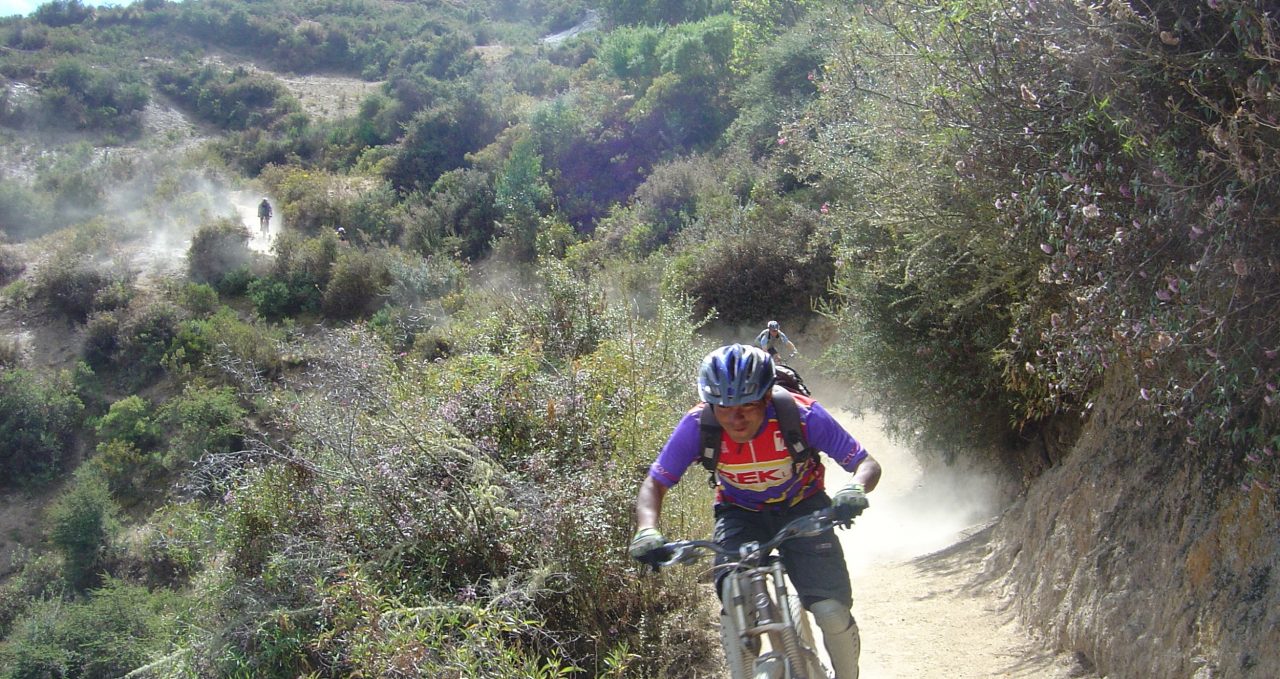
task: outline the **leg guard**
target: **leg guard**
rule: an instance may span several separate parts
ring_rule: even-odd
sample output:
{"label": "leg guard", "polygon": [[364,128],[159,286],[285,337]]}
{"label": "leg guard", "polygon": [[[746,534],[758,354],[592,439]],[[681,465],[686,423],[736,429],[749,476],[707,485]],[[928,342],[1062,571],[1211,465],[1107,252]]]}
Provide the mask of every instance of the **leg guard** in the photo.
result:
{"label": "leg guard", "polygon": [[824,599],[814,603],[810,608],[814,621],[822,631],[823,641],[829,656],[836,679],[857,679],[859,674],[860,637],[857,625],[848,608],[840,602],[829,599]]}

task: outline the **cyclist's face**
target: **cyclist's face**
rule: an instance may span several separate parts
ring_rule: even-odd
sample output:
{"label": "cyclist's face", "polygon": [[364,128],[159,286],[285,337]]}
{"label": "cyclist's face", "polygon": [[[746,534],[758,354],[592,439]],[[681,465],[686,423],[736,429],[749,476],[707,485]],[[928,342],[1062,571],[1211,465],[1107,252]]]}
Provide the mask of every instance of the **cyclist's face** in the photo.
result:
{"label": "cyclist's face", "polygon": [[728,434],[731,440],[737,443],[745,443],[751,440],[756,435],[764,421],[767,401],[767,396],[766,399],[736,406],[713,406],[713,412],[722,429]]}

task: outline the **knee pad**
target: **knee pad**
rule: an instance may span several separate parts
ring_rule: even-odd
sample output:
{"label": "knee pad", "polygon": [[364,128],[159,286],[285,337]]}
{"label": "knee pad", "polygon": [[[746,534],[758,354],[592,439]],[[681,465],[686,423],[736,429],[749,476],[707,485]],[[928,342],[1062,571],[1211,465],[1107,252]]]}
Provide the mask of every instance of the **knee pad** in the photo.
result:
{"label": "knee pad", "polygon": [[828,652],[836,679],[858,679],[859,671],[858,665],[860,653],[860,637],[856,622],[845,604],[831,599],[823,599],[812,604],[809,609],[817,626],[821,629],[824,645]]}
{"label": "knee pad", "polygon": [[816,624],[822,631],[824,635],[838,635],[844,632],[854,625],[854,621],[848,607],[842,603],[831,599],[824,599],[816,602],[809,608]]}

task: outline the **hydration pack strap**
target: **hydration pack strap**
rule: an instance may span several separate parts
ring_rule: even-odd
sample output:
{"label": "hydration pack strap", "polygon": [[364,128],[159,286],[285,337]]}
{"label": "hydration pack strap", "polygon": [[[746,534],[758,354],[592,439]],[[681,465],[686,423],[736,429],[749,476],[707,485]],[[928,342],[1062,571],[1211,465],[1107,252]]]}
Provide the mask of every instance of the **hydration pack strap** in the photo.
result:
{"label": "hydration pack strap", "polygon": [[[772,398],[781,434],[793,461],[793,473],[800,474],[807,460],[814,455],[805,438],[797,406],[791,392],[780,386],[775,386],[772,391]],[[700,414],[699,426],[701,455],[700,462],[709,473],[708,483],[713,489],[716,485],[716,471],[722,443],[722,429],[715,417],[712,405],[707,404]]]}

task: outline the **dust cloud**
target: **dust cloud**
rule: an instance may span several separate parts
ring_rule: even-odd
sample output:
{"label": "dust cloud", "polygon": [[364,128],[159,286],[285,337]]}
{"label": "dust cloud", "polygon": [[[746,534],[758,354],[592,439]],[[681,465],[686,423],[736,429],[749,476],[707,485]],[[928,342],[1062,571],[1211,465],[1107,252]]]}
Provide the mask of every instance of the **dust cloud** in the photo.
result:
{"label": "dust cloud", "polygon": [[[954,544],[970,531],[993,520],[999,511],[997,485],[993,479],[980,473],[950,468],[925,472],[911,448],[889,438],[877,416],[865,412],[860,416],[840,408],[832,414],[868,451],[883,467],[883,476],[877,488],[869,494],[870,508],[857,520],[852,528],[840,533],[851,575],[855,575],[881,563],[902,561],[938,551]],[[833,491],[849,482],[850,475],[835,464],[827,463],[827,487]]]}

